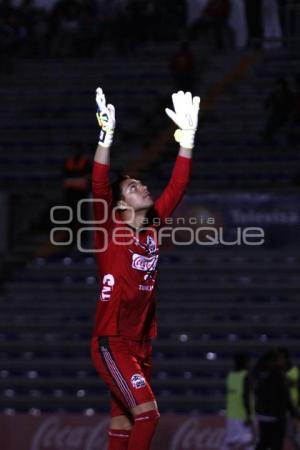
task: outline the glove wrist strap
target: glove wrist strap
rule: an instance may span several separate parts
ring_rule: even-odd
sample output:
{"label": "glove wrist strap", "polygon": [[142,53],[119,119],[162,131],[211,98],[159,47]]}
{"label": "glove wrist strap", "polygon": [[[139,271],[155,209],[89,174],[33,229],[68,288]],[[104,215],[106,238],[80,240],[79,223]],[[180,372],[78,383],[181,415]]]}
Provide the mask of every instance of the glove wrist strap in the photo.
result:
{"label": "glove wrist strap", "polygon": [[195,134],[196,130],[189,129],[187,130],[176,130],[175,135],[175,140],[179,143],[182,148],[186,148],[191,149],[194,147]]}
{"label": "glove wrist strap", "polygon": [[98,145],[100,145],[103,147],[109,148],[111,146],[113,139],[113,134],[114,134],[113,130],[107,130],[101,129],[99,136]]}

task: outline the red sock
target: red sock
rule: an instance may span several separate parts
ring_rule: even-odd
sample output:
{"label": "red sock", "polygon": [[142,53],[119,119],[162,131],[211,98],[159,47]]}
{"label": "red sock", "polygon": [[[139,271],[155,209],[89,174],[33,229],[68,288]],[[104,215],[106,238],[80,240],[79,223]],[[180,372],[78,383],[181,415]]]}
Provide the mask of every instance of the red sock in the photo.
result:
{"label": "red sock", "polygon": [[120,430],[110,429],[108,435],[109,433],[109,445],[108,450],[128,450],[128,444],[131,431],[127,430]]}
{"label": "red sock", "polygon": [[160,415],[156,410],[151,410],[135,416],[135,421],[130,437],[128,446],[128,450],[150,450],[151,443]]}

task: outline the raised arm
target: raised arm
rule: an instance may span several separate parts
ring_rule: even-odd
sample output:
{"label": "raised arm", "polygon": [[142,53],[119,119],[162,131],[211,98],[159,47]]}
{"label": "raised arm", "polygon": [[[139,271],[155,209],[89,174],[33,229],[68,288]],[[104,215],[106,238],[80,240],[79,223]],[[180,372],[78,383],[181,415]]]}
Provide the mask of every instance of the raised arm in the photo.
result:
{"label": "raised arm", "polygon": [[180,91],[172,95],[174,111],[166,108],[166,113],[178,127],[175,133],[175,139],[180,146],[177,158],[172,173],[170,181],[160,197],[156,201],[154,206],[157,214],[163,220],[172,213],[182,198],[189,182],[190,176],[192,152],[193,151],[195,135],[197,129],[200,98],[196,96],[193,98],[190,92]]}
{"label": "raised arm", "polygon": [[104,219],[106,224],[110,222],[110,217],[112,198],[109,180],[110,149],[113,139],[115,124],[115,113],[114,106],[110,104],[106,105],[106,101],[105,96],[101,88],[97,88],[96,93],[97,112],[96,115],[100,128],[99,142],[95,153],[92,178],[92,187],[94,203],[94,210],[95,220],[102,222]]}
{"label": "raised arm", "polygon": [[115,110],[114,106],[110,104],[106,105],[106,99],[102,89],[99,86],[96,90],[96,96],[97,110],[96,115],[100,128],[99,140],[94,159],[95,162],[109,165],[110,161],[110,148],[113,140],[113,136],[115,127]]}

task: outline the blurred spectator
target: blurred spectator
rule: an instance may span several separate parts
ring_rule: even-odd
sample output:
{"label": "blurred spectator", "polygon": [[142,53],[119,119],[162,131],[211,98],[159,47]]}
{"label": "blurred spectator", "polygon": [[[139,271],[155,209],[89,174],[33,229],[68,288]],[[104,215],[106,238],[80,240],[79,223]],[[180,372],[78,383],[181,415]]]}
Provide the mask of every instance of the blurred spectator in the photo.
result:
{"label": "blurred spectator", "polygon": [[172,55],[170,63],[172,73],[174,81],[174,87],[175,91],[181,90],[193,92],[195,69],[195,62],[194,55],[190,47],[188,42],[184,41],[180,46],[176,52]]}
{"label": "blurred spectator", "polygon": [[253,45],[259,48],[262,37],[262,31],[263,27],[262,18],[262,0],[245,0],[246,12],[247,21],[249,38],[249,45]]}
{"label": "blurred spectator", "polygon": [[284,36],[286,32],[286,0],[277,0],[279,16],[280,20],[281,27],[283,31]]}
{"label": "blurred spectator", "polygon": [[214,42],[216,50],[222,50],[225,46],[227,35],[229,28],[229,24],[228,20],[230,15],[231,5],[230,0],[209,0],[207,4],[202,12],[201,17],[195,22],[191,28],[190,32],[190,36],[193,40],[198,35],[199,31],[203,30],[208,28],[213,30],[214,34]]}
{"label": "blurred spectator", "polygon": [[[163,0],[105,0],[53,0],[49,1],[21,0],[14,2],[18,7],[12,7],[10,0],[1,0],[0,5],[0,54],[5,62],[14,55],[34,57],[72,57],[76,56],[85,57],[93,56],[98,45],[107,42],[111,42],[121,54],[133,54],[145,43],[155,41],[180,39],[185,34],[188,11],[191,3],[186,0]],[[222,49],[225,41],[231,2],[241,0],[204,0],[199,14],[204,10],[204,17],[200,19],[195,28],[213,28],[216,48]],[[3,62],[3,68],[10,65]]]}
{"label": "blurred spectator", "polygon": [[282,30],[279,16],[278,5],[276,0],[263,0],[263,31],[264,29],[263,38],[263,48],[277,48],[282,46]]}
{"label": "blurred spectator", "polygon": [[279,12],[281,27],[283,31],[285,38],[299,38],[299,8],[300,4],[299,0],[277,0]]}
{"label": "blurred spectator", "polygon": [[246,11],[249,39],[248,46],[261,47],[263,43],[264,48],[270,48],[277,47],[282,45],[282,29],[280,21],[280,12],[278,2],[277,0],[245,0]]}
{"label": "blurred spectator", "polygon": [[157,5],[156,7],[157,11],[156,15],[158,23],[160,24],[157,30],[156,34],[160,36],[161,39],[168,40],[174,40],[182,38],[182,32],[185,32],[186,25],[187,19],[187,4],[186,0],[176,0],[176,3],[172,0],[166,0],[162,1],[158,0],[155,0]]}
{"label": "blurred spectator", "polygon": [[52,15],[52,35],[53,37],[52,42],[51,55],[55,57],[75,56],[77,51],[76,42],[78,36],[80,24],[81,7],[79,2],[75,0],[59,0],[55,6]]}
{"label": "blurred spectator", "polygon": [[283,369],[285,373],[288,384],[290,395],[291,400],[295,408],[298,408],[300,403],[299,404],[300,375],[299,368],[295,365],[293,363],[290,356],[289,350],[284,347],[278,348],[278,357],[280,364]]}
{"label": "blurred spectator", "polygon": [[231,0],[231,7],[229,19],[229,24],[233,34],[233,46],[237,48],[242,48],[247,45],[248,37],[248,33],[246,20],[246,16],[245,5],[244,0]]}
{"label": "blurred spectator", "polygon": [[299,367],[295,365],[291,362],[290,358],[288,358],[287,375],[288,382],[290,389],[290,393],[291,399],[295,407],[295,408],[299,408],[300,404],[299,398],[300,382],[300,376]]}
{"label": "blurred spectator", "polygon": [[11,73],[13,69],[13,58],[19,48],[21,42],[25,35],[25,31],[22,27],[18,10],[10,5],[10,1],[4,1],[0,6],[0,71],[7,73]]}
{"label": "blurred spectator", "polygon": [[144,22],[144,4],[145,0],[127,0],[123,8],[119,8],[113,20],[113,28],[114,32],[110,35],[115,45],[117,51],[121,54],[131,55],[135,54],[141,44],[145,42],[146,38],[146,30]]}
{"label": "blurred spectator", "polygon": [[[85,155],[80,144],[73,144],[77,148],[76,152],[65,161],[63,168],[63,180],[64,200],[65,204],[71,208],[73,212],[73,230],[77,230],[79,226],[77,211],[78,202],[89,197],[90,189],[90,164],[88,159]],[[87,204],[83,203],[81,210],[81,215],[84,220],[87,220],[88,212]]]}
{"label": "blurred spectator", "polygon": [[265,107],[268,115],[264,129],[262,133],[263,137],[267,140],[271,141],[274,135],[279,131],[281,127],[287,123],[290,118],[291,113],[293,109],[294,101],[294,96],[289,84],[288,80],[284,78],[278,78],[274,89],[269,96],[265,99]]}
{"label": "blurred spectator", "polygon": [[226,384],[226,391],[227,395],[226,404],[226,430],[224,450],[236,449],[243,450],[250,450],[255,448],[254,413],[255,410],[254,405],[253,382],[252,378],[249,372],[249,356],[245,353],[237,353],[234,357],[234,369],[228,373]]}
{"label": "blurred spectator", "polygon": [[156,39],[155,32],[157,27],[156,26],[156,7],[155,0],[146,0],[144,5],[142,17],[142,25],[144,37],[145,42],[146,41],[152,41]]}
{"label": "blurred spectator", "polygon": [[[285,367],[285,371],[288,384],[289,388],[290,396],[292,403],[295,409],[299,411],[300,403],[300,372],[299,367],[292,362],[288,348],[279,348],[279,354],[283,359],[283,363]],[[298,437],[298,428],[294,421],[295,420],[290,420],[288,426],[288,433],[289,437],[294,444],[296,449],[300,447],[300,443]]]}
{"label": "blurred spectator", "polygon": [[27,56],[34,57],[43,57],[47,56],[48,50],[48,17],[45,11],[36,7],[33,0],[23,0],[19,8],[19,12],[25,32],[24,42],[22,50],[22,54]]}
{"label": "blurred spectator", "polygon": [[125,55],[129,55],[135,53],[136,47],[136,40],[135,36],[136,30],[131,30],[132,25],[131,21],[130,12],[128,9],[128,4],[123,9],[119,9],[116,15],[113,17],[111,22],[112,24],[111,30],[107,29],[107,22],[105,26],[107,30],[107,35],[115,47],[116,51],[120,54]]}
{"label": "blurred spectator", "polygon": [[259,427],[259,442],[257,446],[257,450],[283,450],[284,440],[286,433],[286,416],[288,411],[294,417],[299,419],[299,415],[291,400],[288,383],[286,377],[286,365],[285,360],[280,352],[276,350],[270,350],[262,356],[257,365],[256,378],[256,410]]}
{"label": "blurred spectator", "polygon": [[76,52],[76,56],[83,57],[92,57],[94,54],[97,46],[101,40],[102,36],[102,31],[97,20],[97,9],[92,5],[88,5],[87,2],[83,6],[81,12],[79,22],[78,33],[75,39]]}
{"label": "blurred spectator", "polygon": [[228,28],[228,20],[230,13],[230,0],[210,0],[204,12],[204,15],[212,25],[214,31],[215,41],[215,45],[216,49],[221,50],[224,48],[226,39],[225,33]]}
{"label": "blurred spectator", "polygon": [[129,40],[129,44],[128,48],[131,52],[136,50],[142,42],[143,43],[146,39],[146,31],[144,28],[144,0],[128,0],[125,10],[126,12],[126,21],[127,25],[123,39],[126,39],[126,35]]}
{"label": "blurred spectator", "polygon": [[[180,30],[184,29],[185,23],[185,13],[186,5],[183,0],[177,0],[175,3],[171,0],[165,0],[162,2],[159,0],[127,0],[124,10],[120,12],[118,23],[116,31],[119,35],[121,51],[125,48],[128,53],[134,53],[143,43],[157,41],[164,39],[172,39],[176,38]],[[166,17],[169,25],[165,26]]]}

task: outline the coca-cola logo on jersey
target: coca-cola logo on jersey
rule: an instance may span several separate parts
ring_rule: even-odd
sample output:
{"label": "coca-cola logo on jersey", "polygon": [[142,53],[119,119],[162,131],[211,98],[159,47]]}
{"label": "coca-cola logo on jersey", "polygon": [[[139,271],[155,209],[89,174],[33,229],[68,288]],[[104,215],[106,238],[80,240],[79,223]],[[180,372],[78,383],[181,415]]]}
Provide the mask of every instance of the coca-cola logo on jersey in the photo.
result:
{"label": "coca-cola logo on jersey", "polygon": [[216,427],[217,425],[201,424],[201,418],[197,417],[192,417],[184,422],[177,430],[171,442],[170,450],[218,450],[223,447],[225,431],[224,426]]}
{"label": "coca-cola logo on jersey", "polygon": [[154,271],[156,268],[158,259],[158,255],[157,255],[150,257],[146,257],[142,255],[133,252],[132,257],[132,268],[142,271],[150,271],[148,270]]}
{"label": "coca-cola logo on jersey", "polygon": [[63,423],[63,419],[58,416],[53,416],[44,420],[36,431],[31,442],[30,450],[105,450],[107,443],[107,432],[108,420],[106,419],[94,426],[90,425],[82,426],[84,425],[70,424],[69,420],[67,425]]}

